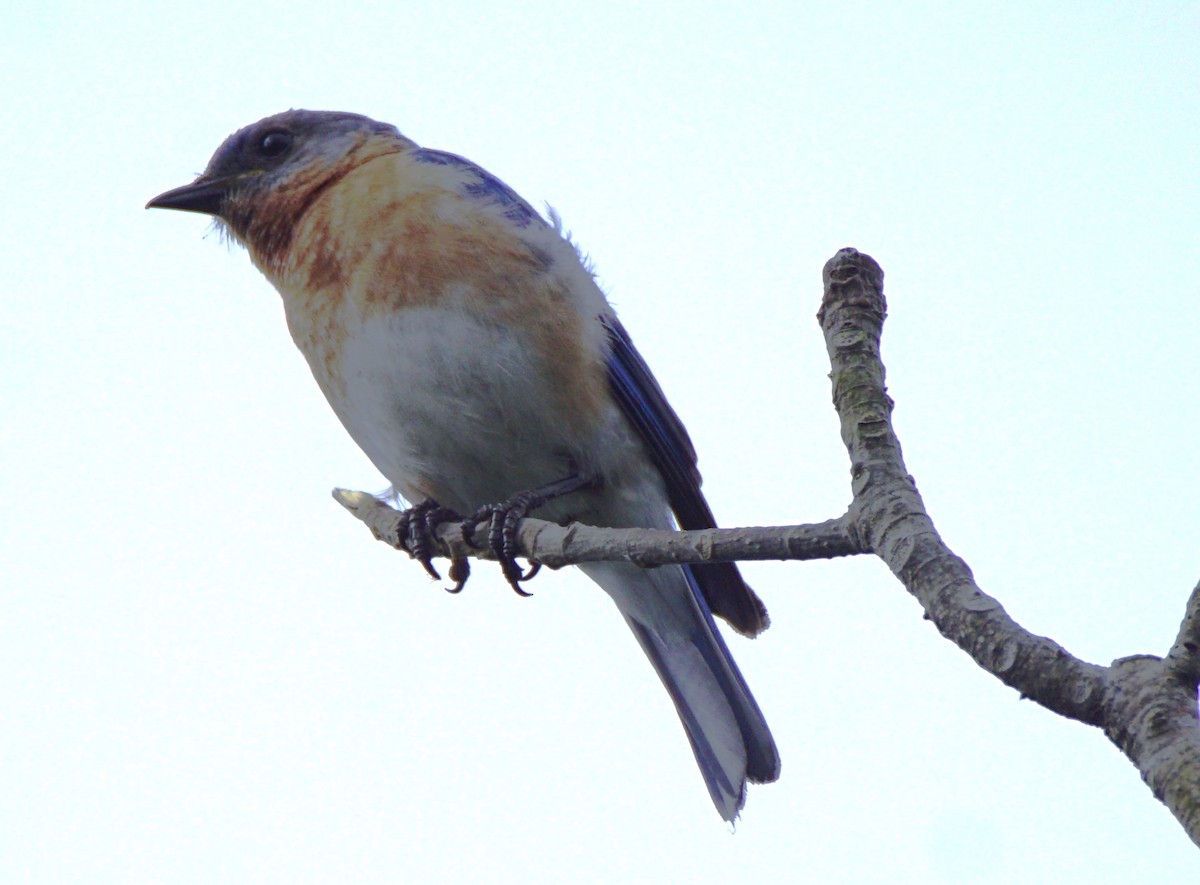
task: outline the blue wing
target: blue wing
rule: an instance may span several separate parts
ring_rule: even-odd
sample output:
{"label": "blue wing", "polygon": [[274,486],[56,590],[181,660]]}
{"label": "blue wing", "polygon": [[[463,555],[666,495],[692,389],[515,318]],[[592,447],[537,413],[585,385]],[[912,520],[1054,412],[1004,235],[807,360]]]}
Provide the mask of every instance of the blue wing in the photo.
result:
{"label": "blue wing", "polygon": [[[670,505],[682,530],[716,527],[715,518],[700,489],[701,481],[695,449],[683,425],[621,323],[614,315],[601,318],[611,342],[608,372],[610,387],[624,414],[637,431],[664,480]],[[712,612],[728,621],[735,629],[748,635],[756,635],[770,624],[765,607],[744,581],[734,563],[715,563],[701,566],[685,566]]]}

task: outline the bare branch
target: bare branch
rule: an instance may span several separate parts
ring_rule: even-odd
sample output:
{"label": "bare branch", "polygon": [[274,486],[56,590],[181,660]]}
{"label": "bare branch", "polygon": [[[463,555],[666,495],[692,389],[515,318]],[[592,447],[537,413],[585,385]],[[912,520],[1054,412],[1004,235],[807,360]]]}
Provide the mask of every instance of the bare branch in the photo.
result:
{"label": "bare branch", "polygon": [[1183,684],[1195,690],[1200,682],[1200,582],[1191,593],[1183,620],[1175,643],[1167,655],[1165,663]]}
{"label": "bare branch", "polygon": [[[522,521],[518,534],[522,555],[552,568],[586,562],[625,561],[646,567],[672,564],[754,560],[804,560],[834,558],[866,552],[847,531],[845,517],[813,525],[716,529],[681,532],[643,529],[613,529],[574,524],[565,527],[531,517]],[[403,550],[396,527],[400,513],[385,502],[368,493],[338,489],[333,492],[334,498],[370,528],[377,539]],[[494,559],[479,529],[474,547],[461,538],[459,523],[444,523],[436,534],[441,556]]]}
{"label": "bare branch", "polygon": [[825,264],[825,297],[818,315],[832,364],[833,402],[841,420],[842,436],[850,456],[854,502],[850,508],[855,534],[881,558],[921,604],[939,631],[969,654],[980,666],[1023,694],[1060,714],[1094,725],[1101,725],[1104,694],[1104,668],[1079,661],[1054,642],[1025,631],[1010,618],[998,601],[979,590],[967,565],[942,542],[905,467],[900,446],[891,425],[892,400],[887,396],[879,345],[886,306],[882,291],[883,272],[873,259],[846,248]]}
{"label": "bare branch", "polygon": [[1050,710],[1101,728],[1134,763],[1157,797],[1167,805],[1193,841],[1200,845],[1200,725],[1197,713],[1197,635],[1200,631],[1200,587],[1193,592],[1176,644],[1166,661],[1148,656],[1127,657],[1108,668],[1080,661],[1051,640],[1027,632],[1008,616],[998,601],[979,590],[968,567],[941,540],[904,465],[900,446],[890,424],[892,403],[886,392],[879,343],[886,307],[882,291],[883,272],[872,258],[844,248],[824,267],[825,294],[819,315],[832,365],[833,398],[852,465],[851,533],[878,554],[920,603],[939,630],[997,678]]}

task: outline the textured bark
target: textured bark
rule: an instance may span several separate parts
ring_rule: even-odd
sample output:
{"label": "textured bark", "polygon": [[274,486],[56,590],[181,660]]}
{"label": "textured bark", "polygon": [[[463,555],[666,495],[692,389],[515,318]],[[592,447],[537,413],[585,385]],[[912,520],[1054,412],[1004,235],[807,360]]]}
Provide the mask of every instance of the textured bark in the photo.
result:
{"label": "textured bark", "polygon": [[[973,658],[980,667],[1046,709],[1098,728],[1133,762],[1156,797],[1172,811],[1192,840],[1200,846],[1200,720],[1197,709],[1197,686],[1200,681],[1200,584],[1192,591],[1176,641],[1164,658],[1137,654],[1104,666],[1079,660],[1053,640],[1030,633],[1012,619],[997,600],[980,590],[967,564],[943,543],[905,466],[891,422],[892,403],[887,393],[879,343],[886,314],[882,271],[871,257],[843,248],[824,267],[825,294],[818,315],[832,366],[833,399],[850,459],[852,502],[846,514],[819,524],[677,532],[556,525],[533,519],[523,520],[518,536],[523,554],[550,567],[590,561],[628,561],[645,566],[739,560],[816,559],[867,553],[878,555],[919,603],[939,631]],[[397,510],[366,493],[337,490],[334,496],[372,529],[376,537],[403,550],[396,533]],[[491,558],[462,541],[456,523],[439,527],[440,556]]]}
{"label": "textured bark", "polygon": [[1200,679],[1200,586],[1192,592],[1178,638],[1165,659],[1144,655],[1121,659],[1107,667],[1081,661],[1050,639],[1031,634],[1010,618],[999,602],[979,589],[967,565],[942,542],[907,471],[890,421],[892,404],[886,393],[879,344],[886,309],[880,268],[871,258],[846,248],[830,259],[824,270],[825,296],[818,315],[832,364],[833,398],[852,465],[853,502],[850,509],[850,533],[886,562],[944,636],[966,651],[983,669],[1049,710],[1100,728],[1135,765],[1156,796],[1168,806],[1193,841],[1200,845],[1200,721],[1197,714],[1197,684]]}

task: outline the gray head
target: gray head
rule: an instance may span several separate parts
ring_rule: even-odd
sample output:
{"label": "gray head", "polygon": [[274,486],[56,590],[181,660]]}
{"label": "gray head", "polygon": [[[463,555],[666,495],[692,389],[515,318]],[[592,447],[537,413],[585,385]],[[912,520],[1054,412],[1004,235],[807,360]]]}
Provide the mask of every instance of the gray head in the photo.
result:
{"label": "gray head", "polygon": [[239,130],[226,139],[212,157],[206,169],[193,183],[167,191],[150,200],[146,208],[163,208],[197,212],[232,221],[227,212],[235,201],[230,198],[254,191],[269,190],[299,174],[326,168],[335,164],[373,136],[380,136],[407,146],[413,146],[395,127],[360,115],[341,112],[290,110],[263,119]]}

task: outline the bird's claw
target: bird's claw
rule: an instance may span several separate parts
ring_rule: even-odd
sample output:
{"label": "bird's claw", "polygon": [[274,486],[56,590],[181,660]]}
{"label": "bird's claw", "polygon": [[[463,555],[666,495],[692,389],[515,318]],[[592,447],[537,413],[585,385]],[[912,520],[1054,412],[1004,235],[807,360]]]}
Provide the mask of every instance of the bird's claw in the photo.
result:
{"label": "bird's claw", "polygon": [[473,534],[477,526],[487,521],[488,526],[487,544],[498,560],[505,578],[512,589],[518,594],[525,597],[532,595],[521,588],[520,584],[533,578],[541,568],[541,564],[531,560],[529,570],[525,572],[515,560],[520,551],[516,535],[520,521],[545,501],[544,496],[532,491],[518,493],[502,503],[485,505],[461,523],[462,535],[466,543],[473,545]]}
{"label": "bird's claw", "polygon": [[[435,546],[435,532],[440,523],[461,520],[461,516],[453,510],[442,506],[432,497],[401,512],[397,526],[398,546],[419,562],[427,573],[435,580],[441,580],[441,575],[432,563]],[[465,559],[456,558],[451,560],[449,578],[456,583],[447,592],[460,593],[471,572]]]}
{"label": "bird's claw", "polygon": [[470,567],[469,560],[465,558],[455,558],[451,560],[448,572],[448,577],[455,582],[453,587],[449,587],[445,588],[448,593],[456,594],[461,592],[470,575]]}

